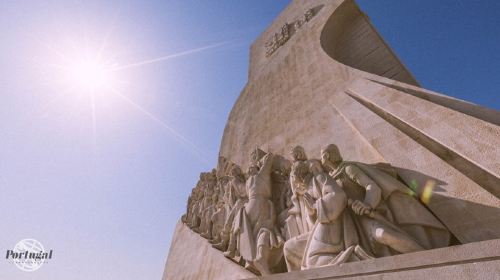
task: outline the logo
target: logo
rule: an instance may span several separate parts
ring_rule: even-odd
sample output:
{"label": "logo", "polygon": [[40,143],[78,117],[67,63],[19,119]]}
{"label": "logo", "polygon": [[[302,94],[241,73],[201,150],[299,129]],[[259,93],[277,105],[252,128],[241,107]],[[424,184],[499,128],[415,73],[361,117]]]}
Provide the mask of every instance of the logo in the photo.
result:
{"label": "logo", "polygon": [[30,272],[39,269],[48,259],[52,259],[53,250],[46,251],[42,244],[38,241],[34,239],[23,239],[16,244],[13,250],[7,250],[6,255],[6,259],[12,262],[21,270]]}

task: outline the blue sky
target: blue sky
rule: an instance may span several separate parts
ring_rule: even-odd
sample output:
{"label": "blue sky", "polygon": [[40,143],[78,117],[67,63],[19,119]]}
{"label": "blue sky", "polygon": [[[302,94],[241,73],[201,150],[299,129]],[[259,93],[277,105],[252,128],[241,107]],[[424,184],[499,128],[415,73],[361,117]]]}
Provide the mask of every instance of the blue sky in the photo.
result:
{"label": "blue sky", "polygon": [[[185,210],[186,199],[200,172],[215,166],[222,132],[231,107],[246,82],[249,45],[289,2],[280,0],[240,1],[231,0],[217,1],[48,1],[1,1],[0,6],[0,87],[1,91],[0,118],[0,251],[10,249],[22,238],[35,238],[54,251],[54,259],[36,272],[27,273],[4,261],[0,261],[0,279],[160,279],[175,224]],[[500,39],[497,28],[500,24],[500,1],[408,1],[388,0],[380,1],[358,0],[360,5],[385,39],[425,88],[500,110],[499,90],[500,86]],[[115,65],[127,65],[175,54],[183,55],[116,71],[116,92],[101,90],[95,94],[94,101],[80,89],[71,87],[61,81],[66,71],[57,67],[63,61],[83,55],[91,55],[106,41],[101,57]]]}

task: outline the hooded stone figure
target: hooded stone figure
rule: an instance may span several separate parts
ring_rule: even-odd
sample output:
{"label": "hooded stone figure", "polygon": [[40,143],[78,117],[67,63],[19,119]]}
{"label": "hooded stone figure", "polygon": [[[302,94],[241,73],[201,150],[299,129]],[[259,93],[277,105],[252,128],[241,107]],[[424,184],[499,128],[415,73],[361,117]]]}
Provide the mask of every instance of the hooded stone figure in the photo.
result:
{"label": "hooded stone figure", "polygon": [[431,212],[412,196],[409,188],[389,174],[371,165],[355,162],[344,162],[336,145],[330,144],[321,151],[323,167],[343,190],[347,196],[349,204],[348,212],[352,215],[359,237],[359,244],[367,254],[376,257],[386,256],[448,246],[450,241],[450,232],[434,216]]}
{"label": "hooded stone figure", "polygon": [[307,203],[306,196],[309,201],[318,199],[321,195],[321,189],[318,184],[314,184],[314,178],[309,168],[310,161],[296,160],[293,164],[290,179],[292,183],[291,187],[294,194],[294,198],[292,198],[293,206],[289,211],[289,216],[287,220],[287,225],[291,238],[286,241],[284,245],[284,255],[288,271],[292,271],[301,270],[301,266],[308,239],[317,219],[317,213],[311,203]]}
{"label": "hooded stone figure", "polygon": [[292,168],[293,171],[290,175],[290,186],[292,190],[292,194],[291,201],[293,206],[289,211],[289,216],[287,220],[287,226],[291,239],[307,233],[311,230],[315,220],[314,214],[307,211],[303,196],[306,192],[312,192],[313,190],[308,187],[308,182],[312,178],[299,178],[302,174],[308,163],[304,148],[300,146],[295,146],[290,152],[293,161]]}
{"label": "hooded stone figure", "polygon": [[353,219],[347,210],[348,200],[346,193],[322,168],[320,161],[316,160],[311,160],[307,162],[297,162],[294,170],[294,174],[298,183],[307,184],[309,191],[303,194],[303,200],[308,212],[315,217],[310,231],[287,241],[284,248],[287,267],[290,271],[295,270],[307,269],[329,265],[336,265],[341,263],[369,258],[362,248],[358,246],[359,240]]}
{"label": "hooded stone figure", "polygon": [[313,176],[313,183],[316,189],[321,190],[321,195],[317,200],[313,200],[309,194],[305,194],[307,203],[314,211],[317,215],[317,220],[308,238],[304,254],[301,265],[303,269],[307,269],[329,265],[337,265],[346,262],[361,260],[371,258],[359,245],[359,240],[354,221],[348,210],[348,200],[347,195],[344,191],[329,175],[324,172],[320,162],[316,161],[311,161],[310,171]]}

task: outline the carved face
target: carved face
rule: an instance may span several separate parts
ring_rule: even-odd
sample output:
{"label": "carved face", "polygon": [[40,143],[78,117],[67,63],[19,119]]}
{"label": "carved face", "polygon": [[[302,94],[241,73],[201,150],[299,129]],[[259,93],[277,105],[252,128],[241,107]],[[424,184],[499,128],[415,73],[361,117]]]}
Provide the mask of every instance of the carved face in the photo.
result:
{"label": "carved face", "polygon": [[250,160],[252,164],[256,164],[263,158],[266,153],[265,152],[258,148],[257,148],[253,150],[250,155]]}
{"label": "carved face", "polygon": [[240,167],[238,166],[234,166],[231,170],[231,176],[234,177],[238,177],[242,175],[242,172]]}
{"label": "carved face", "polygon": [[300,146],[297,146],[291,149],[290,154],[293,160],[296,161],[302,161],[307,160],[307,159],[304,148]]}
{"label": "carved face", "polygon": [[253,176],[257,174],[259,169],[258,168],[257,166],[253,165],[249,166],[249,167],[247,172],[248,176]]}
{"label": "carved face", "polygon": [[342,156],[341,158],[340,152],[337,146],[333,144],[330,144],[321,151],[322,162],[324,162],[328,160],[331,162],[335,162],[342,161]]}

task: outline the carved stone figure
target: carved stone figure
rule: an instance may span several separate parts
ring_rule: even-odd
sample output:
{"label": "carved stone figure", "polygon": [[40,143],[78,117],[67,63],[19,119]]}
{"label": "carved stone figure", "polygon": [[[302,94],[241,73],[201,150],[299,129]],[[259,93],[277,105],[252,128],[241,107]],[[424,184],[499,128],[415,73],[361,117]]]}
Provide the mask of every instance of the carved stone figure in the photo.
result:
{"label": "carved stone figure", "polygon": [[308,232],[311,230],[314,223],[313,217],[308,215],[306,209],[306,205],[303,198],[303,194],[309,190],[307,181],[311,178],[299,178],[297,174],[302,174],[301,172],[303,168],[299,168],[300,165],[308,160],[304,150],[302,146],[295,146],[290,152],[293,161],[292,170],[290,177],[290,184],[293,194],[291,199],[293,207],[289,212],[290,216],[287,221],[290,237],[295,237]]}
{"label": "carved stone figure", "polygon": [[292,193],[289,176],[291,171],[291,162],[283,157],[279,156],[275,156],[273,162],[272,172],[273,192],[272,191],[273,202],[275,206],[277,215],[277,225],[282,235],[286,240],[290,238],[287,227],[287,220],[289,216],[288,211],[293,206],[291,201]]}
{"label": "carved stone figure", "polygon": [[293,164],[290,179],[293,185],[292,189],[294,193],[294,197],[292,197],[293,207],[289,212],[290,216],[287,220],[287,226],[292,237],[285,242],[284,249],[284,255],[288,271],[301,270],[301,266],[307,243],[309,237],[317,218],[317,214],[311,203],[306,198],[310,200],[317,200],[321,195],[321,190],[318,186],[314,184],[314,178],[309,170],[310,161],[300,160],[296,160]]}
{"label": "carved stone figure", "polygon": [[350,203],[349,211],[352,212],[359,237],[359,245],[370,255],[376,257],[387,256],[402,253],[406,253],[447,246],[451,237],[448,231],[426,208],[410,195],[410,191],[406,186],[390,175],[370,165],[354,162],[344,162],[336,145],[331,144],[321,151],[323,166],[343,189]]}
{"label": "carved stone figure", "polygon": [[221,235],[223,231],[224,224],[226,220],[228,214],[233,203],[232,199],[230,198],[229,184],[229,176],[224,176],[219,179],[217,183],[218,187],[218,192],[217,203],[215,207],[215,211],[211,218],[212,225],[211,238],[212,238],[209,242],[213,244],[219,243],[221,240]]}
{"label": "carved stone figure", "polygon": [[228,211],[220,237],[221,241],[213,246],[215,248],[223,251],[227,249],[225,255],[231,258],[235,257],[236,253],[236,239],[234,229],[234,219],[236,215],[245,205],[248,200],[245,185],[245,179],[243,173],[238,165],[233,165],[233,166],[230,172],[229,180],[227,186],[227,191],[229,192],[226,197],[226,200],[230,201],[230,207],[227,209]]}
{"label": "carved stone figure", "polygon": [[186,212],[182,219],[185,223],[229,257],[256,273],[264,275],[282,271],[284,258],[288,271],[306,269],[441,247],[448,246],[450,239],[450,233],[429,211],[412,196],[412,191],[399,181],[396,170],[388,164],[371,165],[343,160],[337,147],[332,144],[321,150],[321,160],[309,160],[302,146],[295,146],[290,152],[292,163],[280,156],[274,156],[259,149],[253,150],[250,155],[250,164],[246,179],[240,167],[220,156],[217,170],[200,174],[200,179],[189,197]]}
{"label": "carved stone figure", "polygon": [[312,229],[316,219],[316,213],[310,208],[307,205],[304,198],[304,194],[307,193],[314,197],[318,198],[320,193],[313,188],[312,179],[312,175],[307,171],[309,167],[306,154],[302,146],[295,146],[290,152],[293,161],[292,170],[290,177],[290,184],[293,194],[291,198],[292,208],[288,211],[289,216],[286,221],[289,238],[284,245],[284,255],[288,271],[300,270],[303,256],[309,234]]}
{"label": "carved stone figure", "polygon": [[319,161],[312,161],[310,165],[310,171],[305,167],[306,172],[313,175],[313,183],[316,189],[321,190],[320,196],[316,201],[312,196],[307,193],[303,195],[308,206],[313,209],[317,216],[316,222],[308,238],[307,243],[301,265],[302,269],[306,269],[330,265],[337,265],[345,262],[354,261],[371,258],[359,245],[359,239],[352,216],[346,209],[348,205],[348,198],[344,191],[329,175],[325,173]]}
{"label": "carved stone figure", "polygon": [[216,207],[218,203],[218,191],[213,185],[209,185],[209,188],[206,189],[205,197],[209,198],[206,200],[207,204],[203,211],[201,224],[199,230],[201,236],[207,239],[212,239],[213,221],[213,216],[217,209]]}
{"label": "carved stone figure", "polygon": [[276,215],[275,208],[272,202],[272,188],[271,175],[273,158],[272,154],[266,154],[262,159],[260,165],[252,165],[249,169],[249,177],[246,182],[246,188],[249,200],[245,207],[240,210],[235,220],[238,221],[235,230],[238,234],[238,239],[239,251],[246,264],[246,268],[257,271],[264,275],[272,273],[273,267],[277,266],[282,257],[282,246],[284,241],[276,225]]}
{"label": "carved stone figure", "polygon": [[215,205],[217,202],[217,193],[214,192],[217,181],[216,172],[214,168],[211,173],[205,173],[205,178],[202,185],[203,189],[203,198],[200,206],[201,218],[200,216],[201,221],[199,227],[192,229],[196,232],[200,233],[206,238],[208,238],[209,231],[211,231],[211,218],[214,212]]}
{"label": "carved stone figure", "polygon": [[188,225],[191,229],[196,230],[200,225],[201,221],[202,207],[202,203],[204,195],[203,189],[205,184],[206,177],[208,173],[201,173],[199,180],[196,186],[193,190],[192,197],[193,195],[192,201],[192,205],[188,213],[187,218]]}
{"label": "carved stone figure", "polygon": [[[247,193],[245,177],[239,166],[235,165],[231,172],[232,179],[231,180],[231,190],[236,200],[232,209],[224,225],[224,229],[222,237],[222,242],[218,244],[214,247],[220,250],[226,250],[224,255],[229,258],[239,257],[240,255],[237,246],[238,239],[239,233],[239,220],[235,219],[238,214],[245,206],[248,201],[248,193]],[[250,166],[249,170],[252,168]]]}

